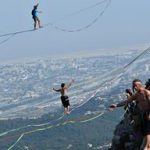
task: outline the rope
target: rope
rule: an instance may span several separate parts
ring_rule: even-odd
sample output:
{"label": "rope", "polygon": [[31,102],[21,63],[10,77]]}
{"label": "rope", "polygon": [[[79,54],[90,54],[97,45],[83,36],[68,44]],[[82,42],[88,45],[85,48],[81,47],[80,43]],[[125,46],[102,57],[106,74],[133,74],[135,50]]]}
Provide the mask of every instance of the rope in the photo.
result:
{"label": "rope", "polygon": [[[22,134],[21,135],[17,141],[17,143],[15,141],[14,145],[13,145],[9,148],[12,148],[22,139],[24,135],[30,134],[36,132],[46,130],[54,127],[58,127],[62,125],[65,125],[71,123],[75,123],[75,121],[70,121],[66,122],[63,122],[65,123],[54,125],[56,126],[52,125],[45,128],[42,128],[34,130],[27,132],[26,132]],[[124,71],[125,72],[128,67],[133,63],[141,56],[145,54],[146,52],[150,50],[149,48],[145,50],[132,61],[125,66],[124,65],[123,69],[124,70],[120,69],[115,72],[121,71],[120,72],[116,78],[112,78],[114,79],[109,81],[113,81],[120,77],[122,75],[122,71]],[[90,118],[83,120],[79,121],[82,123],[85,123],[89,121],[91,121],[98,118],[99,117],[103,115],[101,113],[97,115],[91,118]],[[94,96],[99,90],[95,92],[92,96],[93,98]],[[10,149],[9,149],[7,150],[12,150]]]}
{"label": "rope", "polygon": [[52,23],[49,23],[44,26],[49,26],[49,25],[56,29],[57,30],[64,32],[79,32],[89,28],[94,25],[105,12],[108,7],[110,6],[111,0],[109,0],[103,11],[101,11],[95,19],[87,25],[81,28],[75,29],[68,29],[62,28]]}
{"label": "rope", "polygon": [[124,66],[124,69],[128,68],[129,66],[142,56],[146,54],[146,53],[150,51],[150,47],[148,48],[142,52],[129,63],[128,64]]}
{"label": "rope", "polygon": [[[99,13],[99,14],[92,22],[85,26],[81,28],[77,29],[70,30],[63,28],[60,27],[55,25],[55,24],[50,22],[46,24],[44,24],[42,28],[36,29],[38,30],[44,28],[48,26],[50,26],[56,29],[57,30],[59,30],[65,32],[79,32],[84,30],[90,27],[98,21],[98,20],[104,13],[110,4],[111,2],[111,0],[108,0],[109,1],[108,3],[102,12]],[[20,31],[4,34],[0,35],[0,38],[8,36],[11,36],[5,40],[1,42],[0,41],[0,45],[6,42],[15,36],[19,34],[26,33],[34,31],[37,31],[35,30],[28,29],[26,30]],[[107,0],[105,0],[100,2],[99,2],[86,8],[82,9],[81,9],[78,11],[71,14],[70,16],[72,16],[78,13],[82,13],[81,12],[86,10],[89,9],[93,8],[107,1]]]}
{"label": "rope", "polygon": [[[65,125],[69,123],[74,123],[77,121],[72,121],[74,120],[66,122],[65,122],[61,124],[59,122],[58,124],[49,126],[45,128],[42,128],[26,132],[22,134],[21,135],[18,139],[8,150],[12,149],[23,137],[25,135],[40,131],[46,130],[51,128],[53,127],[57,127],[63,125]],[[114,80],[110,80],[111,82],[115,80],[121,76],[127,69],[128,67],[143,55],[147,53],[148,51],[149,53],[150,47],[148,48],[141,53],[129,63],[123,67],[123,70],[121,69],[123,72],[121,72],[116,76],[117,77],[112,79]],[[87,119],[79,121],[82,123],[85,123],[89,121],[91,121],[101,116],[103,116],[101,115],[105,113],[101,113],[93,117],[90,117]],[[98,89],[91,97],[90,99],[95,96],[95,94],[100,90]],[[5,134],[0,134],[3,135]]]}
{"label": "rope", "polygon": [[0,46],[1,45],[5,43],[11,39],[11,37],[12,39],[14,35],[15,37],[15,34],[11,34],[9,37],[4,40],[0,42]]}
{"label": "rope", "polygon": [[104,113],[101,112],[99,113],[95,116],[91,118],[92,117],[90,117],[86,119],[82,119],[82,117],[80,121],[76,120],[71,120],[61,123],[57,123],[59,124],[49,126],[44,128],[41,128],[29,131],[21,134],[21,135],[13,145],[8,148],[8,150],[10,150],[15,147],[24,136],[30,134],[37,132],[43,131],[56,127],[64,126],[70,124],[75,124],[76,122],[85,123],[92,121],[99,117],[103,115]]}
{"label": "rope", "polygon": [[100,5],[101,4],[105,3],[107,0],[102,0],[104,1],[101,1],[88,7],[81,9],[68,15],[66,15],[66,16],[59,19],[56,20],[59,21],[60,21],[65,19],[69,17],[71,17],[84,11],[91,9]]}
{"label": "rope", "polygon": [[[122,68],[117,69],[111,72],[109,75],[112,75],[114,73],[118,74],[120,76],[119,74],[123,74],[122,73],[123,70],[128,68],[131,64],[135,62],[137,58],[138,59],[139,57],[140,56],[141,56],[150,50],[150,48],[149,48],[145,50],[141,53],[141,54],[136,57],[136,59],[133,60],[135,61],[132,61]],[[108,80],[101,84],[102,87],[106,82],[110,82],[111,80],[113,81],[114,80],[116,79],[114,77],[113,80],[111,79]],[[94,93],[89,99],[89,100],[94,97],[97,92],[98,94],[99,89],[95,92]],[[87,99],[87,101],[80,105],[76,107],[76,108],[80,107],[89,101]],[[40,124],[38,125],[28,125],[28,127],[33,126],[40,126],[44,124]],[[0,136],[6,135],[8,133],[5,132],[3,133],[1,133]],[[12,129],[14,130],[10,130],[10,132],[13,131],[19,130],[17,129]],[[23,127],[22,127],[20,128],[25,128]]]}

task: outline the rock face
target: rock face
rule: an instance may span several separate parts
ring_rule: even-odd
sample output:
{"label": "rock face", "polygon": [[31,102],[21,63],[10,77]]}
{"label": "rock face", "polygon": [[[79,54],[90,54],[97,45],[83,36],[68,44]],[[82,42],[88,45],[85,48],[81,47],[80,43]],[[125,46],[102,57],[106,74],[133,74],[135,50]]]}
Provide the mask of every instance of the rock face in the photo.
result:
{"label": "rock face", "polygon": [[124,116],[123,120],[117,125],[115,131],[114,130],[114,135],[112,140],[112,144],[111,148],[108,149],[110,150],[140,150],[140,147],[142,143],[143,137],[141,131],[141,127],[140,123],[139,116],[138,114],[132,114],[128,111],[127,111]]}

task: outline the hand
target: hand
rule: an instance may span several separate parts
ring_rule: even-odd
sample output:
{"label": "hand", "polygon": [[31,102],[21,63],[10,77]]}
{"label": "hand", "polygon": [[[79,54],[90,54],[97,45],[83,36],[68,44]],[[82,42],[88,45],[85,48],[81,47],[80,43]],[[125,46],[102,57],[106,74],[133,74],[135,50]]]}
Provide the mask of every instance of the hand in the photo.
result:
{"label": "hand", "polygon": [[111,104],[109,108],[110,111],[112,111],[118,106],[115,104]]}

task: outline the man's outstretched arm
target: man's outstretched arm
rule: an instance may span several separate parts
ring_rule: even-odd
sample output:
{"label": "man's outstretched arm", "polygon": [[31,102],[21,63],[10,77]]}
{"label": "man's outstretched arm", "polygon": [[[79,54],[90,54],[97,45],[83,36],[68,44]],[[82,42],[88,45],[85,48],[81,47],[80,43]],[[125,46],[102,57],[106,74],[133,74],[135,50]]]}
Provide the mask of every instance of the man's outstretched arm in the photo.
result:
{"label": "man's outstretched arm", "polygon": [[117,107],[121,107],[127,104],[133,102],[131,101],[135,100],[135,96],[132,96],[128,99],[123,101],[116,104],[111,104],[110,107],[111,110],[115,109]]}
{"label": "man's outstretched arm", "polygon": [[72,80],[67,86],[66,84],[66,88],[69,88],[72,84],[73,82],[74,84],[74,80],[72,78]]}
{"label": "man's outstretched arm", "polygon": [[38,3],[34,6],[38,7],[39,5],[39,3]]}
{"label": "man's outstretched arm", "polygon": [[60,92],[62,90],[58,89],[58,90],[54,88],[52,89],[56,92]]}

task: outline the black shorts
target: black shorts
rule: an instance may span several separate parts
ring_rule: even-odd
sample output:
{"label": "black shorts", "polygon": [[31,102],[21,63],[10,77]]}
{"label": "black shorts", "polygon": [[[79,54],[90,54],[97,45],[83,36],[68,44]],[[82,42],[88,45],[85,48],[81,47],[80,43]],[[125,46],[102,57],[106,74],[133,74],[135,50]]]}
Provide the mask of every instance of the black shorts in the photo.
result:
{"label": "black shorts", "polygon": [[146,118],[149,118],[147,116],[150,112],[146,112],[145,114],[144,112],[143,118],[142,131],[142,132],[144,136],[149,135],[150,135],[150,120]]}
{"label": "black shorts", "polygon": [[61,100],[64,107],[67,108],[69,105],[70,107],[69,98],[68,96],[67,96],[61,96]]}
{"label": "black shorts", "polygon": [[40,21],[38,17],[36,16],[31,17],[33,18],[34,22],[39,21]]}

